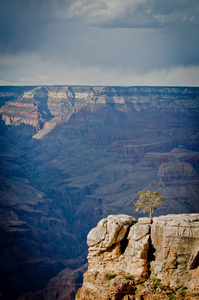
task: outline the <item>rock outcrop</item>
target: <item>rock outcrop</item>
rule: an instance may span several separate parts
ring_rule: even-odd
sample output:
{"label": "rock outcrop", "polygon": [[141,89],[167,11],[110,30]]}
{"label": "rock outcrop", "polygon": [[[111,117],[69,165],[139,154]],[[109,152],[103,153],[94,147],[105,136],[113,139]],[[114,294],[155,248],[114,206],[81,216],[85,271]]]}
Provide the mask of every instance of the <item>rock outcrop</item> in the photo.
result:
{"label": "rock outcrop", "polygon": [[45,121],[42,117],[38,109],[38,102],[31,102],[27,103],[19,102],[12,102],[10,101],[5,104],[3,108],[0,109],[0,113],[2,114],[2,118],[5,122],[6,125],[13,125],[17,126],[22,123],[29,125],[30,125],[36,128],[36,130],[40,130],[41,124]]}
{"label": "rock outcrop", "polygon": [[199,214],[183,214],[181,215],[170,215],[155,217],[152,224],[149,223],[149,218],[140,218],[137,223],[130,217],[126,215],[111,215],[99,222],[96,228],[92,229],[89,234],[87,240],[89,247],[88,261],[89,265],[88,269],[84,275],[84,282],[82,287],[76,295],[76,299],[87,300],[101,299],[105,300],[150,299],[199,299]]}
{"label": "rock outcrop", "polygon": [[153,223],[151,227],[151,240],[156,253],[154,253],[155,259],[151,262],[152,276],[160,278],[165,285],[177,288],[184,286],[188,287],[188,289],[197,290],[199,291],[199,223],[199,214],[185,214],[181,215],[170,215],[153,218]]}

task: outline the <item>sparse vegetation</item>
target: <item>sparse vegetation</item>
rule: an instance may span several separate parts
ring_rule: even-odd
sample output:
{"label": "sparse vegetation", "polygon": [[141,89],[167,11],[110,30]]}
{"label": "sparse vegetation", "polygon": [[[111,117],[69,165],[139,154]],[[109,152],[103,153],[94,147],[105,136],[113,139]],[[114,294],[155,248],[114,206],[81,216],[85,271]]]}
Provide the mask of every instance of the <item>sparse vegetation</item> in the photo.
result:
{"label": "sparse vegetation", "polygon": [[146,281],[146,277],[145,279],[143,278],[140,280],[140,284],[143,286]]}
{"label": "sparse vegetation", "polygon": [[105,274],[104,276],[104,280],[109,280],[113,279],[116,275],[112,274]]}
{"label": "sparse vegetation", "polygon": [[142,281],[141,286],[144,286],[144,282],[143,283]]}
{"label": "sparse vegetation", "polygon": [[109,290],[110,286],[111,285],[107,285],[106,290],[107,292]]}
{"label": "sparse vegetation", "polygon": [[149,271],[152,272],[154,270],[150,267],[149,266]]}
{"label": "sparse vegetation", "polygon": [[186,291],[184,290],[180,292],[180,295],[183,299],[186,295]]}
{"label": "sparse vegetation", "polygon": [[159,285],[159,288],[164,291],[166,291],[168,287],[164,285]]}
{"label": "sparse vegetation", "polygon": [[184,291],[188,288],[185,286],[181,286],[181,290],[180,295],[183,299],[186,295],[186,291]]}
{"label": "sparse vegetation", "polygon": [[78,288],[76,295],[77,296],[79,296],[82,288],[81,286],[80,288]]}
{"label": "sparse vegetation", "polygon": [[138,294],[139,292],[139,290],[137,289],[134,294],[135,298]]}
{"label": "sparse vegetation", "polygon": [[123,278],[127,280],[133,280],[134,278],[134,276],[129,274],[125,274],[127,275],[123,275]]}
{"label": "sparse vegetation", "polygon": [[175,295],[171,294],[169,296],[169,300],[175,300],[176,299]]}
{"label": "sparse vegetation", "polygon": [[154,282],[159,283],[161,282],[161,279],[153,277],[151,277],[148,279]]}
{"label": "sparse vegetation", "polygon": [[155,290],[158,286],[159,287],[161,280],[161,279],[153,277],[150,277],[149,280],[153,282],[153,287]]}
{"label": "sparse vegetation", "polygon": [[144,213],[144,214],[149,212],[150,216],[150,220],[152,223],[152,216],[154,212],[158,207],[163,205],[163,196],[159,196],[158,194],[159,193],[155,191],[152,195],[150,191],[147,191],[143,190],[139,192],[139,198],[134,204],[136,208],[134,210],[139,213]]}

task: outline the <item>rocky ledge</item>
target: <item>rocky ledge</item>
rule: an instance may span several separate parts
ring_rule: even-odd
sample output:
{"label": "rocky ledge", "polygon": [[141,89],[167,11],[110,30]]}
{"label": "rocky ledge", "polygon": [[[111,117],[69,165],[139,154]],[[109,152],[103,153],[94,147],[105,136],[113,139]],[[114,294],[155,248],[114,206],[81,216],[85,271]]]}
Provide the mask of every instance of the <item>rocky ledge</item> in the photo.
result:
{"label": "rocky ledge", "polygon": [[89,265],[88,269],[84,275],[84,280],[83,285],[76,295],[76,299],[120,300],[137,299],[143,300],[156,299],[186,299],[188,300],[199,299],[199,214],[184,214],[174,215],[172,214],[153,218],[153,222],[151,225],[148,218],[139,218],[138,222],[133,218],[127,215],[111,215],[99,222],[96,228],[92,229],[88,235],[87,241],[89,248],[88,261]]}

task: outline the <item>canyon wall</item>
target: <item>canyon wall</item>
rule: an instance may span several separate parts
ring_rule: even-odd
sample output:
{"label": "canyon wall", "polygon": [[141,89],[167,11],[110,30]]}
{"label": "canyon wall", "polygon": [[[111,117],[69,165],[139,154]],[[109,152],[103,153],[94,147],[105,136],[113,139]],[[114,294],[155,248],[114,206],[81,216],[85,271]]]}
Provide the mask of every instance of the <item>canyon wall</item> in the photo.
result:
{"label": "canyon wall", "polygon": [[[79,278],[76,286],[74,278],[75,269],[81,270],[86,261],[87,252],[86,237],[88,233],[99,221],[111,214],[131,214],[134,218],[133,203],[138,198],[140,190],[158,191],[164,198],[165,206],[159,210],[157,214],[186,213],[199,213],[199,88],[173,87],[98,87],[76,86],[37,86],[35,87],[0,87],[0,154],[0,292],[6,300],[13,300],[25,293],[32,293],[42,289],[48,284],[45,291],[47,297],[50,290],[60,286],[60,297],[68,275],[68,299],[72,298],[79,283]],[[73,274],[72,284],[69,274]],[[59,297],[55,292],[55,300]]]}
{"label": "canyon wall", "polygon": [[[20,91],[19,90],[8,93],[8,91],[0,92],[0,97],[5,98],[13,97],[15,101],[8,101],[0,108],[0,114],[7,125],[13,125],[17,126],[22,123],[31,125],[37,130],[38,134],[35,134],[34,138],[41,139],[53,129],[57,125],[67,122],[71,116],[79,112],[83,107],[90,111],[94,111],[100,108],[109,107],[115,107],[117,110],[125,112],[133,111],[138,112],[149,109],[153,111],[173,111],[177,112],[198,111],[199,107],[198,100],[198,90],[195,88],[165,88],[143,87],[96,87],[68,86],[42,87],[38,86]],[[183,98],[181,97],[183,93]]]}
{"label": "canyon wall", "polygon": [[99,222],[96,228],[92,229],[88,235],[87,240],[89,248],[88,261],[89,265],[84,277],[83,285],[76,295],[76,299],[87,300],[101,299],[105,300],[138,299],[199,299],[199,214],[186,214],[176,215],[173,214],[154,218],[151,225],[148,218],[140,218],[137,223],[133,218],[127,215],[111,215]]}

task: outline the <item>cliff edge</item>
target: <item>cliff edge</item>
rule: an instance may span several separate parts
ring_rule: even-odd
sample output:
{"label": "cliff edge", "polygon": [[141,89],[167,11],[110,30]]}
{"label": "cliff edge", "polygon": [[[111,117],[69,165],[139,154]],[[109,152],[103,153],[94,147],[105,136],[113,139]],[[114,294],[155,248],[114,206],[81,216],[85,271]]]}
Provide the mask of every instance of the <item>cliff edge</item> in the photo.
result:
{"label": "cliff edge", "polygon": [[96,228],[94,228],[88,233],[87,241],[89,248],[88,261],[89,265],[88,269],[84,275],[84,280],[83,285],[76,295],[76,299],[83,300],[92,300],[96,299],[101,300],[129,300],[138,299],[142,300],[157,299],[167,299],[171,300],[178,299],[199,299],[199,214],[183,214],[175,215],[171,214],[165,216],[155,217],[151,225],[148,218],[139,218],[138,222],[133,218],[127,215],[111,215],[99,222]]}

